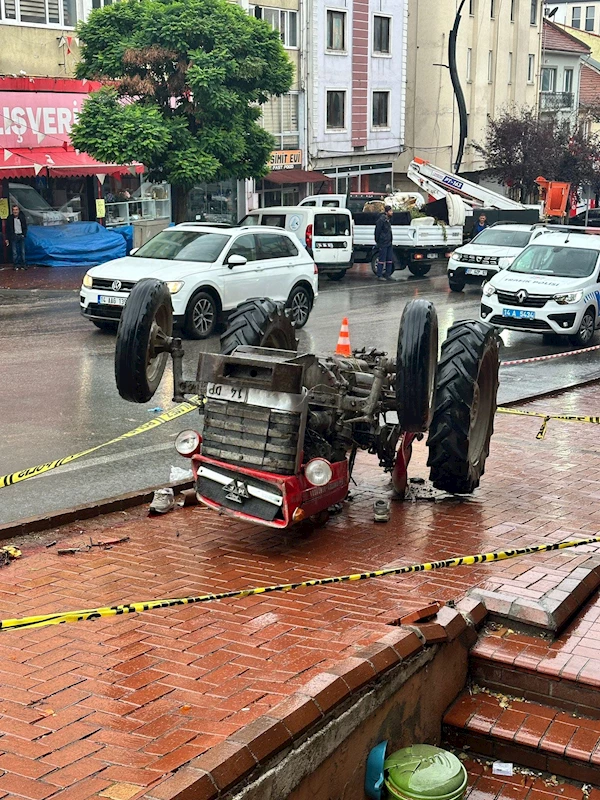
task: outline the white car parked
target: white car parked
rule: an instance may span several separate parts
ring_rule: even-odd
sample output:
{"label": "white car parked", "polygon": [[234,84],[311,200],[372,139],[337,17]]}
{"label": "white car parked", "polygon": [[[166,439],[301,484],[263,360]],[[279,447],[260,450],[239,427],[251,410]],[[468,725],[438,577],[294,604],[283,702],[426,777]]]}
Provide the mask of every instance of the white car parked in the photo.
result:
{"label": "white car parked", "polygon": [[161,232],[128,257],[113,260],[93,268],[84,276],[80,297],[81,313],[98,327],[104,329],[115,329],[130,291],[136,282],[144,278],[158,278],[166,283],[171,293],[175,326],[181,326],[189,338],[204,339],[213,333],[222,314],[230,311],[249,298],[264,297],[287,303],[298,329],[305,325],[318,292],[318,271],[313,260],[294,234],[274,227],[249,228],[245,227],[225,228],[195,225],[191,223],[172,227]]}
{"label": "white car parked", "polygon": [[532,242],[513,262],[508,268],[495,275],[484,286],[480,312],[482,320],[506,329],[569,337],[574,344],[580,346],[589,345],[600,322],[600,237],[564,229],[559,232],[548,233]]}
{"label": "white car parked", "polygon": [[529,243],[546,232],[548,228],[532,225],[506,223],[493,225],[479,233],[471,242],[453,251],[448,263],[449,288],[456,293],[462,291],[467,283],[479,284],[495,275],[499,270],[507,268]]}

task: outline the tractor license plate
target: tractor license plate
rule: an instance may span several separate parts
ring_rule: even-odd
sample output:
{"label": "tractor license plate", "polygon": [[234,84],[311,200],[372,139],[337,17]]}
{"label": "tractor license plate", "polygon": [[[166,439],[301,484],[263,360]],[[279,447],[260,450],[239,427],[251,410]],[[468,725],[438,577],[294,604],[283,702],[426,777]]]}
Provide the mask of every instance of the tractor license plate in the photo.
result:
{"label": "tractor license plate", "polygon": [[502,310],[502,316],[510,318],[531,320],[535,319],[535,312],[533,311],[518,309],[506,309],[506,308]]}
{"label": "tractor license plate", "polygon": [[435,259],[438,257],[437,253],[427,253],[426,257],[429,259]]}
{"label": "tractor license plate", "polygon": [[207,397],[217,399],[238,402],[246,402],[248,398],[248,388],[242,388],[229,385],[210,383],[207,384]]}
{"label": "tractor license plate", "polygon": [[482,269],[468,268],[465,271],[466,274],[476,276],[483,276],[483,277],[487,276],[487,270]]}
{"label": "tractor license plate", "polygon": [[127,298],[123,297],[108,296],[104,295],[99,295],[98,300],[99,304],[114,305],[125,306]]}

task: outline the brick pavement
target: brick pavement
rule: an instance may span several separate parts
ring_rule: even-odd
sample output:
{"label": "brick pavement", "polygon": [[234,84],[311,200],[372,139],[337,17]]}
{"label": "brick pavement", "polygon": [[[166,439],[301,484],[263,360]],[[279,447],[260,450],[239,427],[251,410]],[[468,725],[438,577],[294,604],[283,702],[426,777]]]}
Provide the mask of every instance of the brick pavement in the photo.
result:
{"label": "brick pavement", "polygon": [[76,290],[80,289],[82,278],[88,269],[84,267],[65,267],[59,268],[34,266],[24,270],[15,271],[10,265],[5,265],[0,268],[0,289],[44,289],[67,290]]}
{"label": "brick pavement", "polygon": [[[316,587],[293,593],[255,597],[64,626],[2,633],[0,646],[0,796],[78,800],[102,795],[138,797],[199,755],[227,747],[230,755],[248,751],[230,739],[247,735],[249,722],[260,726],[266,714],[290,714],[299,690],[317,700],[314,718],[320,716],[319,701],[331,708],[347,691],[347,683],[327,672],[366,652],[385,637],[398,648],[409,634],[389,624],[431,601],[455,599],[500,573],[505,587],[528,571],[544,570],[563,579],[599,548],[587,547],[508,562],[343,585]],[[113,515],[107,525],[98,519],[53,535],[64,546],[118,534],[131,537],[123,545],[60,557],[41,540],[22,541],[23,559],[0,571],[0,613],[3,618],[165,596],[175,596],[318,577],[546,541],[600,531],[600,428],[553,421],[545,441],[535,441],[539,420],[498,416],[489,467],[481,489],[471,500],[438,499],[394,504],[390,525],[372,524],[372,501],[388,491],[388,481],[369,456],[358,460],[354,500],[322,530],[282,533],[240,524],[193,506],[159,518],[146,518],[140,510]],[[597,413],[597,385],[528,406],[569,413]],[[419,447],[411,474],[425,475],[425,448]]]}

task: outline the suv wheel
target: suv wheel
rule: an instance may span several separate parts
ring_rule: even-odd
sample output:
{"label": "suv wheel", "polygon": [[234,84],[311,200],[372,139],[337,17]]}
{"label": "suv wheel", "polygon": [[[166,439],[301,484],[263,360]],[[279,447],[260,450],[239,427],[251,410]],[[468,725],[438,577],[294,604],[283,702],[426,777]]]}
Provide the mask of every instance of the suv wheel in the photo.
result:
{"label": "suv wheel", "polygon": [[184,328],[186,335],[193,339],[204,339],[209,337],[214,333],[218,320],[218,306],[213,296],[205,291],[200,291],[195,293],[189,302],[185,313]]}
{"label": "suv wheel", "polygon": [[465,287],[465,283],[461,281],[455,279],[449,278],[449,287],[452,292],[462,292]]}
{"label": "suv wheel", "polygon": [[292,290],[286,305],[291,310],[292,318],[297,329],[304,327],[309,317],[312,305],[312,297],[308,289],[303,286],[298,286]]}
{"label": "suv wheel", "polygon": [[582,347],[590,345],[594,335],[595,329],[595,314],[592,308],[588,308],[585,312],[582,318],[579,329],[577,333],[569,337],[570,341],[575,345]]}

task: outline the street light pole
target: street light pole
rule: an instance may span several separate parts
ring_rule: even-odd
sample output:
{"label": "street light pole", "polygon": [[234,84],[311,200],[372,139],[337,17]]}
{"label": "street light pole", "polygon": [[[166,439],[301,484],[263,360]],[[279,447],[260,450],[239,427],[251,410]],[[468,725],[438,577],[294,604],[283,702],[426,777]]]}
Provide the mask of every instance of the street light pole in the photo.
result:
{"label": "street light pole", "polygon": [[458,31],[461,19],[461,12],[466,0],[462,0],[456,14],[454,24],[449,36],[448,57],[450,74],[459,114],[459,139],[458,150],[454,166],[454,172],[458,173],[462,162],[467,134],[467,112],[465,99],[458,73],[456,59],[456,46]]}

